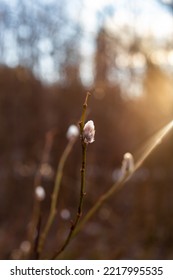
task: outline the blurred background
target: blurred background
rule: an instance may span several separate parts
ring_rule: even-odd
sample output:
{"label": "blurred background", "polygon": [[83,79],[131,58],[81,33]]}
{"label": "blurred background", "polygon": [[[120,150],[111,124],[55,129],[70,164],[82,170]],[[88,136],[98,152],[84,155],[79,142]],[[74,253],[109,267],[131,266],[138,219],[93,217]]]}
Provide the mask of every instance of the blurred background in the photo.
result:
{"label": "blurred background", "polygon": [[[101,0],[97,1],[77,0],[68,1],[64,0],[0,0],[0,259],[18,259],[27,249],[27,238],[28,226],[32,215],[34,178],[41,161],[45,143],[46,135],[51,135],[51,148],[47,158],[42,167],[42,184],[46,192],[46,198],[42,206],[43,226],[47,216],[57,167],[59,159],[67,143],[66,132],[69,126],[79,120],[86,91],[95,88],[89,103],[88,119],[94,120],[96,128],[96,141],[88,147],[87,170],[87,194],[85,198],[83,214],[93,205],[100,195],[108,189],[118,178],[124,152],[139,154],[150,138],[161,128],[172,120],[173,116],[173,0]],[[173,132],[163,142],[149,157],[124,188],[108,200],[72,242],[61,258],[66,259],[173,259]],[[68,232],[71,220],[76,214],[80,183],[80,168],[81,156],[80,141],[78,140],[66,164],[59,198],[57,215],[46,245],[47,252],[51,252],[60,246]]]}

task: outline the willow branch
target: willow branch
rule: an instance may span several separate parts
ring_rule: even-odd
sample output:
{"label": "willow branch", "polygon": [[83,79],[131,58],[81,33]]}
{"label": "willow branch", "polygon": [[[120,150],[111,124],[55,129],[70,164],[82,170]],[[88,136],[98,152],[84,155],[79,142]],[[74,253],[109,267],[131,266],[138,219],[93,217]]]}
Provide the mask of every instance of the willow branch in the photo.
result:
{"label": "willow branch", "polygon": [[63,172],[64,166],[68,156],[69,155],[76,140],[75,138],[71,140],[70,139],[60,159],[59,164],[57,170],[56,176],[55,183],[51,199],[51,204],[49,213],[47,221],[45,226],[40,237],[39,243],[38,246],[38,251],[39,257],[42,252],[45,244],[46,239],[54,220],[56,214],[57,202],[59,192],[62,179]]}
{"label": "willow branch", "polygon": [[80,128],[80,132],[82,151],[82,157],[81,176],[81,180],[80,195],[78,207],[76,216],[74,222],[72,222],[69,233],[65,241],[59,250],[53,255],[52,259],[55,259],[63,252],[70,242],[74,232],[77,226],[82,215],[82,209],[85,192],[85,179],[86,161],[86,155],[87,145],[84,141],[83,136],[83,130],[85,122],[87,105],[89,96],[91,96],[90,95],[89,91],[86,96],[85,103],[84,101],[82,115],[79,124]]}
{"label": "willow branch", "polygon": [[56,130],[54,129],[52,130],[51,130],[46,133],[44,149],[43,150],[41,161],[38,169],[35,175],[34,180],[34,203],[32,215],[31,219],[30,226],[28,234],[28,239],[30,243],[30,250],[28,254],[28,257],[32,255],[33,250],[35,251],[36,249],[34,245],[35,238],[37,238],[37,236],[35,235],[38,223],[39,223],[39,220],[41,208],[41,201],[37,199],[37,198],[35,195],[36,188],[40,185],[41,185],[42,175],[41,170],[44,163],[48,162],[51,149],[53,143],[53,139],[56,132]]}
{"label": "willow branch", "polygon": [[80,231],[96,212],[103,204],[106,200],[110,198],[115,192],[119,190],[124,186],[125,182],[129,180],[131,177],[142,164],[145,160],[152,152],[161,142],[166,135],[170,132],[173,127],[173,121],[172,121],[162,129],[152,137],[152,138],[148,143],[144,151],[136,163],[133,172],[127,173],[117,182],[114,184],[112,186],[108,191],[103,194],[88,212],[84,217],[83,219],[73,232],[73,238]]}

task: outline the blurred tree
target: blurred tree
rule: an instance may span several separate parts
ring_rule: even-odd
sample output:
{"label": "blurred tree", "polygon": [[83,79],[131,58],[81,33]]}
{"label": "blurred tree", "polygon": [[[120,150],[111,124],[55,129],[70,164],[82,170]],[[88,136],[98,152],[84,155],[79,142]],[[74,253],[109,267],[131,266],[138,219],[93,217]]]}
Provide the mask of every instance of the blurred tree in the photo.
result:
{"label": "blurred tree", "polygon": [[107,37],[108,39],[107,32],[102,27],[98,33],[96,41],[96,46],[95,65],[95,83],[98,84],[102,85],[107,84],[108,78],[108,57],[107,50],[108,52],[107,41]]}
{"label": "blurred tree", "polygon": [[159,3],[167,8],[172,12],[173,12],[173,1],[171,0],[157,0]]}
{"label": "blurred tree", "polygon": [[[75,63],[78,64],[78,59],[76,62],[77,54],[79,51],[79,45],[81,34],[81,30],[79,24],[69,16],[68,5],[63,2],[65,1],[52,1],[44,4],[42,1],[28,1],[22,0],[14,2],[12,6],[8,3],[1,1],[0,6],[0,35],[2,39],[0,43],[1,56],[0,57],[1,63],[13,64],[17,65],[18,64],[25,66],[33,70],[35,74],[40,75],[47,80],[46,74],[49,67],[54,69],[55,77],[64,79],[65,71],[62,71],[63,66],[69,64],[69,68],[72,67],[77,69]],[[73,64],[72,61],[72,55],[69,54],[69,49],[72,54],[76,53],[73,59]],[[76,7],[79,7],[79,3],[76,2]]]}
{"label": "blurred tree", "polygon": [[[13,163],[19,161],[34,160],[39,159],[40,155],[36,153],[35,149],[44,134],[44,121],[42,96],[44,91],[39,81],[35,79],[31,71],[22,67],[18,67],[14,70],[6,67],[0,68],[0,117],[1,121],[0,132],[0,144],[1,158],[3,158],[5,163],[9,164],[9,162]],[[39,141],[37,143],[36,137]]]}

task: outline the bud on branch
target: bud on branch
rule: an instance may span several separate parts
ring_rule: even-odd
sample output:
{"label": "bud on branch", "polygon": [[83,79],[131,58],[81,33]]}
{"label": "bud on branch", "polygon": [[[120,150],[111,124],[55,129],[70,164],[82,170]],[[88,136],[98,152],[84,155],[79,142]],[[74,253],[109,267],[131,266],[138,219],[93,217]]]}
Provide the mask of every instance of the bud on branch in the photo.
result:
{"label": "bud on branch", "polygon": [[86,144],[93,143],[95,139],[94,140],[95,132],[95,128],[94,123],[91,119],[90,121],[88,121],[85,125],[83,129],[83,139]]}

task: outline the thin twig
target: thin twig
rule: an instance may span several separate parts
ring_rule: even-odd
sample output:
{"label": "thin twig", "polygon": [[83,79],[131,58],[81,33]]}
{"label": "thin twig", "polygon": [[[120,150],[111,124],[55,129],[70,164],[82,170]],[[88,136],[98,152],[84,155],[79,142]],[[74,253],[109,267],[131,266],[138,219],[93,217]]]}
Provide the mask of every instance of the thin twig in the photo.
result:
{"label": "thin twig", "polygon": [[41,169],[44,163],[48,162],[51,148],[53,143],[53,139],[56,132],[56,130],[54,129],[52,130],[51,130],[46,133],[44,149],[43,150],[41,161],[38,169],[35,175],[34,180],[34,203],[31,221],[30,224],[30,226],[28,234],[28,239],[30,243],[30,250],[28,254],[28,259],[32,254],[33,250],[36,249],[34,246],[35,235],[37,226],[38,225],[41,208],[41,201],[38,200],[35,195],[35,191],[38,186],[41,185],[42,174],[41,173]]}
{"label": "thin twig", "polygon": [[87,145],[84,141],[83,136],[83,130],[85,122],[87,105],[88,103],[88,99],[90,95],[89,91],[86,96],[85,103],[84,101],[82,115],[79,123],[80,129],[80,133],[82,149],[82,157],[81,176],[81,182],[80,195],[78,207],[76,217],[74,221],[75,222],[72,222],[69,233],[64,243],[58,251],[53,255],[52,259],[56,259],[65,249],[68,245],[71,239],[81,217],[82,213],[82,209],[85,192],[85,179],[86,161],[86,155]]}
{"label": "thin twig", "polygon": [[37,250],[38,246],[38,244],[40,236],[41,230],[41,226],[42,218],[41,211],[40,211],[38,220],[37,229],[37,236],[35,240],[34,249],[35,258],[34,259],[38,260],[39,259],[39,255]]}
{"label": "thin twig", "polygon": [[64,165],[68,156],[69,155],[76,140],[76,138],[75,138],[71,140],[70,139],[60,159],[59,164],[57,170],[56,176],[55,183],[51,199],[51,204],[49,213],[47,221],[39,240],[38,251],[39,255],[42,253],[45,243],[47,236],[50,230],[52,224],[54,220],[56,214],[57,202],[59,191],[63,173]]}

